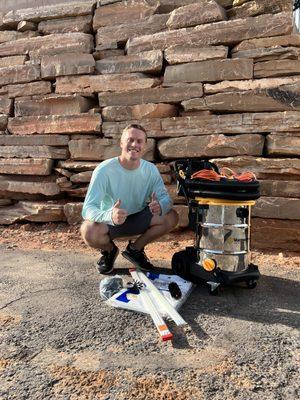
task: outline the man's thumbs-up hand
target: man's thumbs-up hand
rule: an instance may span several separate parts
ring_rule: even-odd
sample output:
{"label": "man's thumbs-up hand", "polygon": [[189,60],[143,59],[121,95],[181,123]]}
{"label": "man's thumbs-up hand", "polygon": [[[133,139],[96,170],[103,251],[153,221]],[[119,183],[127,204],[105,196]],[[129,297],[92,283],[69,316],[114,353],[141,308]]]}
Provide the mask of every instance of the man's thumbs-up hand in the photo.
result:
{"label": "man's thumbs-up hand", "polygon": [[151,200],[149,204],[150,211],[151,211],[153,215],[160,215],[161,213],[161,207],[156,197],[156,193],[154,191],[151,196]]}
{"label": "man's thumbs-up hand", "polygon": [[121,208],[121,201],[119,198],[114,205],[112,209],[112,220],[115,225],[120,225],[124,223],[126,219],[128,214],[127,211]]}
{"label": "man's thumbs-up hand", "polygon": [[116,208],[120,208],[121,204],[121,200],[119,198],[114,205],[113,207]]}

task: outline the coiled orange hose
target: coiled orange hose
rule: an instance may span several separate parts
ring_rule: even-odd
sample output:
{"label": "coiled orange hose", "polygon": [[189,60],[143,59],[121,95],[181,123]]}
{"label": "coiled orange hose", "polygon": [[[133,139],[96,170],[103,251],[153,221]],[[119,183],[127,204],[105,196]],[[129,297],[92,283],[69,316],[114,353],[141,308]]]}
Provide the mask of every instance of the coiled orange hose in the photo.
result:
{"label": "coiled orange hose", "polygon": [[212,181],[219,181],[223,178],[225,178],[231,180],[236,180],[242,182],[250,182],[256,180],[256,177],[254,173],[250,171],[243,172],[243,173],[239,175],[229,168],[225,167],[221,169],[220,174],[213,170],[207,169],[203,169],[192,174],[191,178],[194,179],[198,178],[199,179],[204,179]]}
{"label": "coiled orange hose", "polygon": [[239,175],[229,168],[227,167],[223,167],[220,171],[221,175],[227,178],[228,179],[234,179],[238,181],[245,182],[250,182],[256,180],[256,176],[253,172],[249,171],[246,171]]}
{"label": "coiled orange hose", "polygon": [[198,171],[193,174],[192,174],[191,178],[194,179],[196,178],[209,180],[214,181],[220,181],[221,177],[222,176],[213,170],[207,169],[203,169],[199,171]]}

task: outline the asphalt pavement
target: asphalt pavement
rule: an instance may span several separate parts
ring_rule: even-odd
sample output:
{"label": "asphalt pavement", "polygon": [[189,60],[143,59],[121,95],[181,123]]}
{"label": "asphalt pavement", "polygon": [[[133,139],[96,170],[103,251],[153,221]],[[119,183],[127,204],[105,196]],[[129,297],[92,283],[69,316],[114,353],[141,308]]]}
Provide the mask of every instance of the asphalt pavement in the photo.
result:
{"label": "asphalt pavement", "polygon": [[[299,295],[300,279],[299,267],[284,269],[274,265],[262,268],[262,278],[254,290],[241,287],[226,288],[217,296],[211,296],[204,285],[196,286],[180,311],[189,326],[178,329],[174,324],[168,324],[174,335],[173,342],[162,343],[149,316],[109,307],[99,296],[99,283],[102,276],[97,274],[94,265],[94,258],[81,252],[35,251],[23,251],[0,246],[0,399],[86,399],[121,400],[126,399],[177,400],[226,399],[293,400],[299,398],[299,332],[300,318]],[[128,275],[128,262],[119,257],[117,261],[117,273],[125,279]],[[170,267],[166,261],[158,261],[157,265],[162,269]]]}

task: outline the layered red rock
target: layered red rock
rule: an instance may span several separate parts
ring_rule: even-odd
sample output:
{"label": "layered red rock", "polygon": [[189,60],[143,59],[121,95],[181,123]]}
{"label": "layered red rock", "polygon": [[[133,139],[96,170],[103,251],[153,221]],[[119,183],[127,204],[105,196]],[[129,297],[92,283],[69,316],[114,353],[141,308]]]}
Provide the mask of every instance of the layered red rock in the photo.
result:
{"label": "layered red rock", "polygon": [[39,202],[21,201],[13,206],[3,207],[0,211],[0,224],[8,225],[17,222],[21,221],[44,222],[66,221],[65,215],[63,211],[63,204],[56,204],[53,202]]}
{"label": "layered red rock", "polygon": [[65,18],[54,19],[42,21],[38,24],[38,31],[45,35],[57,33],[81,32],[86,33],[90,33],[92,26],[92,19],[93,19],[92,15],[87,15],[83,16],[80,16]]}
{"label": "layered red rock", "polygon": [[80,172],[80,171],[84,171],[93,170],[96,168],[99,163],[98,162],[88,161],[76,161],[69,160],[65,161],[59,161],[58,163],[58,167],[72,170]]}
{"label": "layered red rock", "polygon": [[102,109],[102,117],[104,121],[126,121],[135,119],[154,118],[164,118],[176,116],[178,115],[178,111],[176,106],[174,105],[162,103],[158,104],[150,103],[146,103],[148,104],[143,104],[131,106],[124,106],[106,107]]}
{"label": "layered red rock", "polygon": [[91,179],[93,171],[83,171],[85,172],[81,172],[71,175],[70,180],[73,183],[89,183]]}
{"label": "layered red rock", "polygon": [[[101,129],[86,133],[84,121],[79,122],[80,136],[76,130],[74,121],[69,132],[69,120],[64,122],[67,135],[58,132],[61,121],[46,120],[26,121],[24,132],[33,133],[51,130],[48,135],[9,135],[5,134],[7,119],[0,115],[0,152],[3,156],[24,155],[34,156],[38,146],[50,146],[54,147],[65,146],[72,134],[71,144],[75,157],[87,157],[85,161],[60,161],[65,168],[66,182],[60,182],[64,196],[77,196],[81,198],[85,195],[91,172],[99,162],[88,161],[89,157],[98,157],[102,150],[97,142],[111,140],[111,151],[119,152],[118,139],[124,126],[132,121],[144,125],[152,137],[157,137],[160,144],[176,138],[182,136],[177,148],[170,142],[171,148],[167,150],[166,159],[173,159],[186,151],[198,158],[200,148],[209,151],[207,157],[225,157],[227,149],[221,152],[222,137],[234,153],[243,148],[247,155],[251,154],[252,146],[246,149],[246,141],[265,134],[266,141],[265,152],[270,158],[256,158],[254,163],[246,163],[242,168],[255,170],[261,181],[261,191],[264,196],[283,199],[269,202],[274,208],[268,206],[268,201],[260,208],[261,218],[253,218],[253,221],[268,219],[279,237],[283,233],[297,244],[294,221],[290,220],[290,228],[279,224],[286,221],[277,219],[293,213],[284,203],[285,198],[292,199],[299,195],[299,170],[298,137],[300,122],[298,112],[265,112],[269,110],[296,110],[299,106],[299,72],[283,63],[274,73],[297,75],[275,78],[225,81],[222,76],[215,85],[205,84],[205,93],[213,96],[202,97],[202,84],[185,84],[168,88],[164,87],[144,87],[137,89],[130,74],[122,75],[123,83],[104,85],[105,89],[95,90],[94,81],[103,79],[98,74],[91,85],[84,80],[78,85],[72,81],[65,93],[90,94],[99,93],[100,107],[107,106],[101,111],[107,120],[104,125],[105,139],[96,138],[94,147],[90,144]],[[165,48],[165,57],[168,63],[191,63],[227,57],[226,47],[221,45],[218,53],[216,43],[235,46],[230,58],[250,58],[261,63],[268,60],[297,61],[300,46],[299,35],[284,34],[290,32],[291,18],[272,15],[238,21],[221,22],[190,28],[164,32],[169,15],[153,15],[132,21],[127,14],[130,23],[120,24],[120,17],[115,25],[98,28],[99,46],[94,56],[98,59],[115,56],[124,51],[122,47],[128,38],[134,39],[147,34],[149,39],[145,46],[156,46],[159,34],[166,39],[159,51]],[[39,38],[28,38],[27,43],[15,32],[8,34],[1,30],[0,39],[11,37],[10,48],[0,45],[0,52],[26,50],[22,53],[13,53],[0,59],[0,63],[24,63],[30,54],[30,63],[39,63],[44,53],[48,58],[57,53],[78,52],[88,53],[93,51],[93,43],[89,47],[74,38],[70,40],[64,35],[52,35],[51,42],[46,36]],[[51,82],[36,82],[21,84],[7,84],[0,86],[0,112],[7,112],[10,98],[51,93]],[[71,103],[62,102],[61,107],[46,105],[48,96],[43,100],[38,98],[16,99],[16,114],[45,113],[73,112]],[[73,17],[43,21],[39,25],[51,33],[51,29],[80,29],[90,29],[83,19],[92,20],[90,15],[81,19]],[[30,179],[22,181],[27,175],[17,180],[10,175],[5,175],[12,191],[6,191],[6,196],[30,195]],[[55,182],[45,182],[45,194],[41,183],[37,184],[31,175],[33,196],[51,195],[59,188]],[[196,2],[193,0],[160,0],[158,11],[169,6],[168,12],[180,6]],[[243,157],[235,156],[228,166],[239,169]],[[129,59],[133,53],[122,58],[131,67],[123,72],[133,72]],[[164,182],[171,183],[171,177],[168,171],[163,174]],[[186,219],[182,226],[187,226],[187,206],[181,210]],[[233,0],[219,0],[217,4],[226,3],[228,7]],[[260,225],[257,235],[261,238],[261,233],[268,234]],[[191,24],[197,16],[192,14],[186,24]],[[231,115],[223,113],[247,111],[247,113]],[[271,68],[263,68],[259,73],[270,73]],[[194,145],[184,146],[186,140],[195,141]],[[100,112],[100,108],[93,108],[90,115]],[[258,35],[277,35],[272,37],[254,38]],[[183,111],[178,103],[182,102],[188,111]],[[74,171],[84,170],[83,175],[75,175]],[[103,5],[114,0],[100,0]],[[238,135],[224,137],[218,133]],[[80,112],[76,105],[73,114]],[[181,118],[176,118],[179,107]],[[3,193],[0,180],[0,198]],[[282,238],[281,245],[286,246],[286,242]],[[200,139],[202,147],[196,146]],[[127,78],[130,82],[127,91]],[[33,124],[29,129],[26,123]],[[17,111],[21,105],[23,111]],[[269,240],[275,239],[269,234]],[[53,80],[54,74],[48,77]],[[54,97],[62,97],[57,93]],[[261,4],[268,4],[263,0]]]}
{"label": "layered red rock", "polygon": [[239,51],[232,53],[232,58],[250,58],[254,60],[254,62],[262,62],[274,60],[288,59],[297,60],[300,56],[300,47],[291,47],[275,46],[268,48],[258,48],[246,50]]}
{"label": "layered red rock", "polygon": [[8,96],[0,96],[0,114],[9,115],[12,113],[13,107],[13,103],[12,99],[8,98]]}
{"label": "layered red rock", "polygon": [[167,48],[164,52],[165,58],[170,65],[175,64],[187,63],[192,62],[227,58],[228,51],[228,47],[224,46],[213,46],[207,47],[201,48],[203,47],[183,46],[177,46],[175,47]]}
{"label": "layered red rock", "polygon": [[101,132],[101,118],[100,114],[90,115],[92,114],[78,114],[80,115],[62,116],[41,116],[19,117],[9,119],[8,126],[8,130],[13,134],[23,135],[38,134],[73,134],[80,133],[87,134],[91,133],[98,134]]}
{"label": "layered red rock", "polygon": [[[162,13],[168,13],[174,10],[175,9],[186,5],[195,3],[195,0],[159,0],[159,5],[157,11],[157,12]],[[232,6],[233,0],[218,0],[217,3],[221,6],[227,8]]]}
{"label": "layered red rock", "polygon": [[95,60],[91,54],[73,53],[68,53],[66,54],[60,54],[52,56],[42,56],[41,61],[41,77],[44,79],[52,79],[58,76],[86,74],[92,74],[95,69]]}
{"label": "layered red rock", "polygon": [[153,73],[157,73],[161,72],[163,63],[163,55],[161,51],[154,50],[152,51],[141,53],[137,55],[121,56],[114,57],[100,60],[96,62],[96,70],[102,74],[119,74],[137,72]]}
{"label": "layered red rock", "polygon": [[12,135],[4,135],[0,137],[0,146],[44,146],[42,145],[49,146],[64,146],[68,145],[69,140],[69,136],[63,135],[34,135],[30,136]]}
{"label": "layered red rock", "polygon": [[127,46],[128,54],[138,53],[142,51],[157,49],[163,50],[169,47],[181,45],[192,45],[196,44],[200,46],[216,45],[221,44],[226,45],[230,45],[234,44],[238,41],[254,38],[283,35],[292,33],[292,17],[291,13],[281,13],[274,15],[264,15],[252,18],[240,19],[232,21],[224,21],[197,26],[193,28],[185,28],[158,33],[151,35],[147,35],[136,38],[130,39]]}
{"label": "layered red rock", "polygon": [[[0,43],[2,43],[14,41],[21,39],[29,39],[29,38],[38,36],[38,33],[36,32],[19,32],[11,30],[2,30],[4,31],[0,31]],[[1,13],[0,15],[1,17]]]}
{"label": "layered red rock", "polygon": [[45,178],[46,177],[42,177],[22,176],[23,177],[12,175],[0,175],[0,192],[4,192],[8,195],[14,196],[15,193],[21,194],[21,193],[34,195],[39,194],[47,196],[54,196],[60,193],[60,190],[58,186],[55,182]]}
{"label": "layered red rock", "polygon": [[194,136],[175,138],[160,140],[158,143],[158,150],[162,159],[195,157],[219,157],[230,156],[249,155],[258,156],[262,155],[264,143],[264,137],[261,135],[253,134],[249,135],[245,134],[245,135],[228,136],[220,135],[210,135]]}
{"label": "layered red rock", "polygon": [[300,75],[300,60],[271,60],[273,61],[259,62],[254,65],[254,78],[271,77],[283,76]]}
{"label": "layered red rock", "polygon": [[87,112],[91,107],[92,109],[94,103],[91,99],[78,95],[58,95],[52,94],[37,98],[31,98],[25,97],[19,98],[15,100],[15,117],[37,115],[74,115]]}
{"label": "layered red rock", "polygon": [[175,229],[180,229],[188,227],[189,223],[189,216],[188,218],[189,212],[189,208],[185,205],[174,205],[174,208],[178,215],[179,219],[177,226],[176,225]]}
{"label": "layered red rock", "polygon": [[268,218],[279,219],[300,220],[300,199],[298,198],[269,197],[260,197],[256,202],[255,206],[253,207],[252,212],[253,217]]}
{"label": "layered red rock", "polygon": [[23,55],[21,56],[16,56],[4,57],[0,59],[0,68],[7,68],[19,65],[24,65],[26,60],[27,60],[27,56]]}
{"label": "layered red rock", "polygon": [[0,92],[7,93],[10,98],[29,96],[38,95],[45,95],[49,93],[51,93],[51,82],[41,81],[35,81],[37,82],[33,82],[22,84],[8,85],[1,88]]}
{"label": "layered red rock", "polygon": [[8,121],[8,117],[6,115],[0,114],[0,131],[6,129]]}
{"label": "layered red rock", "polygon": [[165,72],[163,85],[166,86],[182,82],[190,83],[195,82],[213,82],[222,80],[251,79],[253,75],[253,61],[246,59],[237,59],[233,60],[227,59],[222,60],[211,60],[199,62],[177,65],[167,66]]}
{"label": "layered red rock", "polygon": [[53,160],[47,159],[32,159],[34,158],[17,159],[7,158],[9,159],[0,158],[0,174],[18,174],[23,175],[21,174],[28,175],[50,175],[52,168],[53,164]]}
{"label": "layered red rock", "polygon": [[238,44],[232,49],[232,54],[238,51],[242,51],[247,50],[258,48],[265,48],[281,46],[286,47],[294,46],[299,47],[300,45],[300,36],[296,32],[292,34],[288,35],[260,38],[256,38],[247,40],[243,40],[242,42]]}
{"label": "layered red rock", "polygon": [[161,174],[167,174],[165,173],[170,174],[171,172],[171,168],[170,164],[166,163],[157,163],[156,166]]}
{"label": "layered red rock", "polygon": [[141,19],[134,22],[134,25],[132,22],[124,23],[112,26],[108,26],[102,27],[97,30],[96,39],[96,44],[99,46],[108,45],[108,47],[111,43],[124,44],[130,38],[138,37],[144,35],[151,35],[166,29],[166,22],[169,16],[167,15],[153,15],[148,18]]}
{"label": "layered red rock", "polygon": [[296,181],[270,180],[260,180],[260,191],[262,196],[275,197],[289,197],[300,198],[300,180]]}
{"label": "layered red rock", "polygon": [[205,94],[211,94],[238,91],[258,90],[265,89],[274,89],[279,88],[284,85],[289,85],[298,84],[300,81],[300,76],[291,76],[293,77],[271,78],[266,78],[250,80],[234,81],[225,81],[213,84],[208,83],[204,85],[204,90]]}
{"label": "layered red rock", "polygon": [[202,2],[191,4],[184,6],[178,8],[171,12],[170,16],[167,22],[168,29],[175,29],[193,26],[215,22],[225,20],[227,19],[226,12],[216,1],[210,0],[203,3]]}
{"label": "layered red rock", "polygon": [[43,36],[39,36],[28,39],[26,38],[0,44],[0,57],[6,56],[30,54],[36,56],[55,54],[69,52],[75,52],[90,53],[93,48],[93,35],[82,33],[66,33],[64,34],[55,34]]}
{"label": "layered red rock", "polygon": [[40,79],[40,65],[19,65],[17,66],[8,67],[4,68],[1,68],[0,73],[0,86],[4,85],[34,81]]}
{"label": "layered red rock", "polygon": [[167,185],[166,188],[174,204],[186,204],[186,200],[182,197],[177,195],[177,185],[173,184],[169,185]]}
{"label": "layered red rock", "polygon": [[295,134],[283,134],[273,133],[267,136],[266,141],[266,151],[268,155],[275,156],[273,155],[280,156],[286,156],[295,157],[293,156],[300,157],[300,131]]}
{"label": "layered red rock", "polygon": [[166,174],[162,174],[161,176],[164,184],[167,185],[171,184],[172,180],[172,177],[171,176]]}
{"label": "layered red rock", "polygon": [[58,177],[56,180],[57,185],[59,186],[61,190],[62,190],[66,188],[70,188],[72,187],[72,183],[66,178],[68,177]]}
{"label": "layered red rock", "polygon": [[26,158],[28,157],[38,159],[38,158],[59,159],[66,159],[70,156],[67,148],[62,148],[50,146],[43,145],[29,146],[20,145],[20,146],[15,145],[13,146],[0,146],[0,157],[7,158]]}
{"label": "layered red rock", "polygon": [[43,20],[51,19],[55,18],[74,17],[83,15],[92,14],[94,6],[94,2],[78,1],[77,3],[63,4],[48,5],[44,5],[41,7],[36,7],[23,9],[13,10],[9,11],[3,18],[3,23],[11,26],[15,26],[18,22],[23,21],[28,21],[39,22]]}
{"label": "layered red rock", "polygon": [[299,131],[300,121],[300,112],[296,111],[284,111],[286,112],[247,113],[239,114],[195,116],[161,119],[161,125],[162,131],[165,136],[181,136],[210,134],[223,133],[231,134],[273,132],[271,131],[284,132],[288,132]]}
{"label": "layered red rock", "polygon": [[120,56],[124,56],[125,54],[125,53],[124,49],[114,49],[98,50],[96,49],[93,54],[93,56],[96,61],[101,60],[107,58]]}
{"label": "layered red rock", "polygon": [[174,103],[196,97],[201,97],[203,93],[202,85],[200,82],[195,84],[187,84],[177,85],[169,88],[157,87],[153,89],[148,89],[130,90],[125,92],[111,93],[99,93],[99,103],[101,107],[112,106],[127,106],[136,105],[144,103],[156,103],[167,102]]}
{"label": "layered red rock", "polygon": [[94,14],[93,27],[95,31],[99,28],[105,26],[113,25],[117,25],[125,23],[134,23],[134,21],[149,17],[154,14],[157,8],[157,2],[150,3],[150,1],[140,0],[129,0],[125,2],[119,2],[114,4],[106,5],[96,9]]}
{"label": "layered red rock", "polygon": [[75,203],[71,202],[64,205],[64,211],[68,224],[72,225],[74,224],[78,224],[82,222],[82,217],[81,215],[83,203],[81,202],[77,202]]}
{"label": "layered red rock", "polygon": [[292,11],[293,7],[292,6],[292,2],[284,0],[251,0],[246,2],[245,2],[239,6],[234,7],[228,10],[227,13],[228,17],[232,19],[237,18],[245,18],[251,16],[255,16],[263,14],[272,14],[279,13],[285,11]]}
{"label": "layered red rock", "polygon": [[56,81],[56,93],[75,93],[88,94],[100,92],[109,92],[113,91],[124,92],[136,89],[145,89],[154,87],[159,84],[159,80],[156,78],[151,78],[144,74],[140,73],[133,73],[131,74],[112,74],[92,76],[88,75],[65,77],[59,77]]}
{"label": "layered red rock", "polygon": [[61,192],[64,193],[65,196],[68,196],[73,197],[77,199],[81,198],[84,199],[87,193],[88,187],[88,186],[75,187],[71,186],[72,187],[61,188]]}
{"label": "layered red rock", "polygon": [[300,228],[300,221],[293,221],[289,220],[287,221],[279,219],[274,219],[252,218],[251,229],[251,240],[252,248],[265,250],[268,249],[275,249],[295,251],[299,251],[300,245],[300,238],[299,234]]}
{"label": "layered red rock", "polygon": [[182,104],[185,110],[203,110],[222,111],[249,112],[272,111],[277,111],[300,110],[300,103],[295,102],[295,96],[292,94],[289,95],[286,90],[282,92],[280,97],[280,90],[275,90],[271,91],[265,90],[258,90],[254,91],[248,90],[250,91],[238,92],[229,92],[216,94],[197,99],[193,99],[182,102]]}

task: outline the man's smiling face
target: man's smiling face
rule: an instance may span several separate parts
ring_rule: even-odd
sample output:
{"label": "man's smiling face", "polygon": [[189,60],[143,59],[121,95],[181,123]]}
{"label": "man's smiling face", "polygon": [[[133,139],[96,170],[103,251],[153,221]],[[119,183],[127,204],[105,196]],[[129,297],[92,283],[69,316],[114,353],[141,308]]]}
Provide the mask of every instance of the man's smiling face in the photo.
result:
{"label": "man's smiling face", "polygon": [[136,161],[140,160],[144,153],[146,142],[146,136],[144,132],[138,129],[134,128],[130,128],[122,134],[121,140],[120,142],[120,146],[122,150],[121,154],[121,158],[128,161]]}

